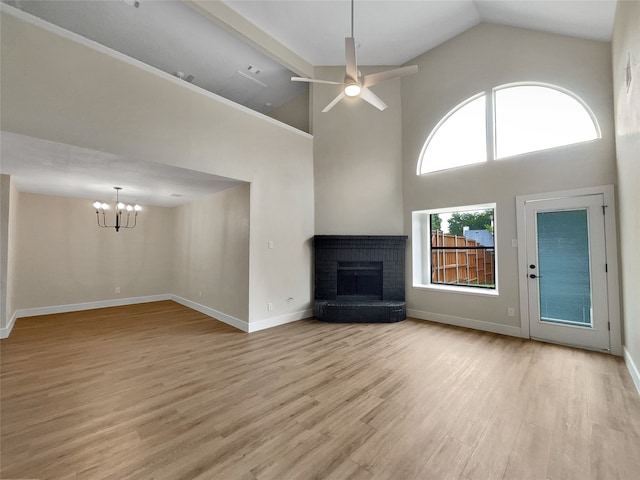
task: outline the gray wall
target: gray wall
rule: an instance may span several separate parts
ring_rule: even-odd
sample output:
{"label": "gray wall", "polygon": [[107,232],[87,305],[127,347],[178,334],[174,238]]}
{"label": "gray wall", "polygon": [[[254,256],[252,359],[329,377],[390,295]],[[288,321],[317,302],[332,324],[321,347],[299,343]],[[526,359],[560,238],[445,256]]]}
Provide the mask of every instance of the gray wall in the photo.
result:
{"label": "gray wall", "polygon": [[[311,299],[311,239],[314,229],[313,144],[309,135],[198,89],[174,78],[102,48],[94,48],[59,34],[57,29],[43,28],[7,14],[2,14],[1,130],[111,153],[136,160],[157,162],[251,182],[249,258],[249,322],[277,319],[308,310]],[[267,311],[267,303],[273,303],[273,311]],[[267,248],[269,241],[273,241],[274,249]]]}
{"label": "gray wall", "polygon": [[16,192],[13,203],[19,205],[11,218],[16,220],[10,259],[15,271],[10,277],[8,296],[9,320],[16,310],[50,307],[159,295],[173,294],[247,323],[249,311],[249,185],[243,185],[203,197],[187,204],[172,208],[145,206],[139,216],[136,229],[116,231],[112,228],[103,229],[97,226],[91,199],[83,199]]}
{"label": "gray wall", "polygon": [[[517,249],[512,247],[512,239],[516,238],[515,196],[520,195],[616,183],[615,174],[610,44],[490,24],[481,24],[411,61],[419,65],[420,73],[403,78],[402,100],[404,215],[406,232],[410,234],[411,211],[496,202],[496,230],[497,234],[499,297],[489,297],[459,294],[407,287],[408,307],[413,314],[426,318],[441,319],[516,335],[521,324],[519,317],[507,317],[507,307],[519,307],[517,259]],[[418,157],[429,133],[450,110],[464,100],[482,91],[490,92],[493,87],[513,82],[542,82],[560,86],[574,92],[588,104],[595,114],[602,130],[601,140],[420,176],[416,175]],[[411,266],[408,265],[407,283],[411,285]]]}
{"label": "gray wall", "polygon": [[[635,376],[636,386],[640,391],[640,302],[637,295],[640,290],[640,253],[638,249],[638,241],[640,234],[640,47],[640,1],[619,1],[617,7],[612,43],[614,94],[614,104],[616,115],[616,137],[620,248],[621,264],[625,354]],[[633,80],[628,90],[626,85],[625,72],[629,58],[631,58],[631,73]]]}
{"label": "gray wall", "polygon": [[[95,211],[92,206],[93,200],[26,193],[19,193],[16,220],[15,248],[11,257],[17,267],[12,280],[13,298],[12,310],[47,307],[171,293],[172,281],[173,231],[174,223],[172,209],[146,206],[139,216],[136,229],[117,231],[112,228],[99,228],[96,223]],[[120,294],[115,293],[115,287],[120,287]]]}
{"label": "gray wall", "polygon": [[250,185],[242,185],[221,192],[206,196],[184,205],[175,208],[175,221],[172,231],[173,246],[172,251],[173,264],[172,283],[172,293],[186,299],[244,321],[248,319],[249,295],[249,249]]}
{"label": "gray wall", "polygon": [[[400,82],[397,78],[371,88],[389,107],[383,112],[359,99],[345,99],[327,113],[322,113],[322,109],[340,92],[339,87],[328,85],[313,85],[312,90],[312,132],[314,136],[314,158],[316,234],[403,234],[401,157],[402,141]],[[344,67],[323,67],[316,69],[316,78],[342,81],[344,77]],[[363,74],[385,70],[385,67],[362,68]]]}

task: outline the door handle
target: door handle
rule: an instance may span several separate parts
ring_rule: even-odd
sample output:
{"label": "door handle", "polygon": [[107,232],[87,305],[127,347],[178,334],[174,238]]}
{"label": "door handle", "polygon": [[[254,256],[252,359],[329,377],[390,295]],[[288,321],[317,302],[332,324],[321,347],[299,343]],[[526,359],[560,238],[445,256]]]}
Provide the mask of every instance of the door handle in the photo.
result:
{"label": "door handle", "polygon": [[530,274],[529,277],[529,278],[533,279],[538,278],[542,278],[542,276],[539,276],[534,274]]}

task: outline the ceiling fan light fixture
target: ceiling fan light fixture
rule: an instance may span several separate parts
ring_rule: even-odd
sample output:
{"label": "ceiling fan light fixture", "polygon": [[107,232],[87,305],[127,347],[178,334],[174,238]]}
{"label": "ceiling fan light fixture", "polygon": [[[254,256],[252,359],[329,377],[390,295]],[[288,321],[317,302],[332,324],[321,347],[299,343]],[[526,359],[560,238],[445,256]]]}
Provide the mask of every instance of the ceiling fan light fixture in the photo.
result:
{"label": "ceiling fan light fixture", "polygon": [[354,15],[354,0],[351,0],[351,36],[345,38],[345,82],[339,82],[312,78],[298,77],[292,77],[291,80],[296,81],[323,84],[339,85],[343,86],[343,90],[322,110],[323,114],[327,112],[346,97],[358,97],[381,111],[385,110],[388,106],[369,88],[385,81],[401,77],[405,75],[416,73],[419,68],[415,65],[397,68],[367,75],[362,75],[358,68],[356,56],[356,51],[359,46],[355,40],[353,31]]}
{"label": "ceiling fan light fixture", "polygon": [[350,97],[355,97],[359,95],[361,91],[361,88],[359,84],[355,83],[347,84],[344,90],[345,95],[349,96]]}

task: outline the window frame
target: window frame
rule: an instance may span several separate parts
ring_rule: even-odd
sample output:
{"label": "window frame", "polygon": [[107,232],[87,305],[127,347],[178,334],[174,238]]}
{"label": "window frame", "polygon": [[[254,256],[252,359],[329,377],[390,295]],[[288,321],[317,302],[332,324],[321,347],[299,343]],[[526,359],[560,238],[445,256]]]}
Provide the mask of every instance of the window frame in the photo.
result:
{"label": "window frame", "polygon": [[[514,82],[497,86],[492,88],[490,104],[491,130],[488,134],[491,138],[491,143],[492,149],[489,161],[502,161],[527,155],[591,142],[602,139],[602,132],[598,121],[593,111],[585,101],[578,95],[574,92],[566,88],[556,85],[540,82],[526,81],[528,82]],[[496,92],[510,88],[521,87],[528,87],[526,86],[546,88],[560,92],[577,101],[587,113],[592,122],[596,132],[596,138],[577,142],[567,143],[560,145],[543,149],[531,150],[511,155],[499,157],[497,153],[498,148],[497,141],[497,125]],[[487,123],[487,128],[489,127],[489,123]]]}
{"label": "window frame", "polygon": [[[412,212],[412,260],[413,264],[412,279],[412,288],[417,289],[443,291],[484,296],[499,296],[499,291],[497,225],[497,203],[489,203],[420,210]],[[485,287],[469,285],[459,285],[439,283],[432,283],[432,276],[431,215],[447,213],[479,211],[493,209],[494,246],[492,247],[494,251],[493,273],[495,287]]]}
{"label": "window frame", "polygon": [[[602,139],[602,131],[596,116],[591,108],[579,95],[568,89],[557,85],[532,81],[522,81],[503,84],[492,88],[490,92],[484,91],[478,93],[467,98],[448,111],[446,115],[442,117],[431,131],[423,145],[418,158],[416,173],[419,176],[426,176],[465,167],[484,164],[491,162],[503,161],[531,154],[588,143]],[[584,110],[592,122],[596,132],[596,137],[592,139],[568,143],[538,150],[532,150],[498,158],[497,153],[498,148],[497,140],[496,105],[496,91],[517,87],[526,87],[526,86],[546,88],[557,91],[575,100]],[[432,140],[441,128],[454,114],[465,106],[483,96],[485,97],[485,121],[484,125],[486,138],[486,156],[484,162],[474,162],[431,171],[422,171],[427,151]]]}
{"label": "window frame", "polygon": [[485,122],[485,132],[487,152],[485,154],[485,158],[484,162],[475,162],[427,172],[421,172],[426,152],[433,138],[438,132],[443,124],[447,122],[454,114],[469,104],[482,97],[485,97],[485,116],[486,118],[486,113],[489,109],[487,99],[490,98],[486,91],[482,91],[466,99],[447,112],[440,120],[431,131],[420,152],[417,168],[417,174],[418,176],[431,174],[469,166],[485,163],[489,160],[489,140],[487,133],[486,119]]}

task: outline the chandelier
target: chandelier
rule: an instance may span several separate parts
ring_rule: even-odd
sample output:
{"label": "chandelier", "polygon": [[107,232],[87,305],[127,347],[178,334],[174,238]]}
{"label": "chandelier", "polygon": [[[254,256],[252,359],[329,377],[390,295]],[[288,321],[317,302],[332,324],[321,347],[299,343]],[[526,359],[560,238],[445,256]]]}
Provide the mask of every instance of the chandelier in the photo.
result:
{"label": "chandelier", "polygon": [[[104,228],[115,228],[117,233],[122,228],[135,228],[138,213],[142,208],[138,205],[133,205],[125,204],[119,201],[119,192],[123,187],[113,187],[116,191],[115,222],[113,225],[107,224],[106,217],[106,211],[111,209],[109,204],[97,201],[92,204],[96,210],[98,226]],[[122,215],[126,215],[124,219]]]}

